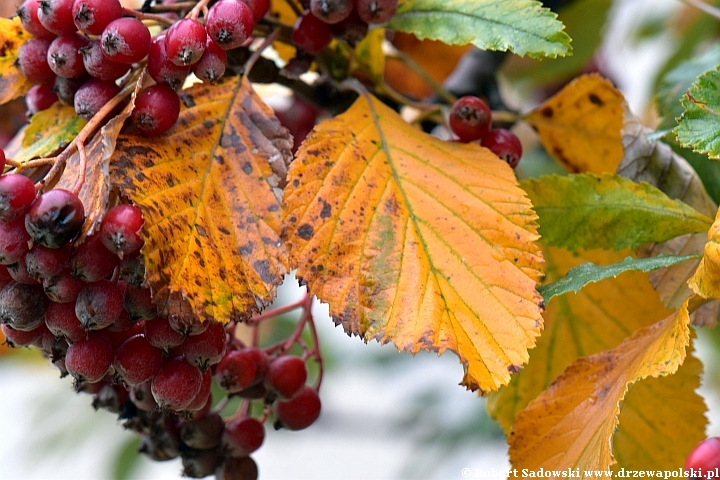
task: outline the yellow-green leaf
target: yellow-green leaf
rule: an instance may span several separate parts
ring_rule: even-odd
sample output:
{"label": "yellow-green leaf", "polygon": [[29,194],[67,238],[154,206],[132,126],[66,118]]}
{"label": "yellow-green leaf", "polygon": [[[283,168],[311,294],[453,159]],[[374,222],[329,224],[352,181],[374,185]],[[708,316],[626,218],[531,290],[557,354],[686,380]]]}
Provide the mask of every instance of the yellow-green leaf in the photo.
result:
{"label": "yellow-green leaf", "polygon": [[350,334],[395,344],[399,349],[415,353],[423,348],[441,353],[448,349],[457,353],[466,369],[462,385],[485,392],[497,389],[527,360],[527,349],[533,346],[541,326],[540,295],[535,291],[543,256],[534,242],[537,238],[534,212],[509,167],[489,151],[475,145],[443,142],[409,126],[398,114],[370,96],[361,96],[346,113],[318,125],[303,144],[290,169],[284,204],[285,233],[294,265],[311,292],[330,305],[330,314]]}
{"label": "yellow-green leaf", "polygon": [[658,189],[647,183],[637,183],[616,175],[573,174],[566,176],[547,176],[522,182],[521,186],[528,194],[539,217],[540,231],[543,241],[551,245],[572,249],[592,249],[596,248],[613,249],[634,248],[650,242],[661,242],[683,234],[707,231],[712,223],[711,219],[682,202],[671,199]]}
{"label": "yellow-green leaf", "polygon": [[621,130],[623,126],[623,96],[609,81],[597,75],[593,74],[579,77],[567,85],[558,93],[526,116],[526,121],[536,128],[547,152],[555,158],[570,172],[589,172],[593,173],[614,172],[623,157]]}
{"label": "yellow-green leaf", "polygon": [[19,17],[15,17],[11,19],[0,18],[0,105],[8,102],[26,93],[33,84],[21,74],[19,69],[14,65],[20,46],[32,36],[23,29]]}
{"label": "yellow-green leaf", "polygon": [[385,55],[382,48],[382,44],[385,38],[385,29],[377,28],[372,30],[366,35],[364,39],[357,44],[352,60],[351,71],[353,75],[360,78],[365,77],[369,80],[372,85],[381,85],[383,79],[385,68]]}
{"label": "yellow-green leaf", "polygon": [[35,158],[49,156],[69,143],[74,139],[86,123],[82,118],[78,117],[73,107],[63,105],[57,102],[48,109],[37,113],[32,116],[29,126],[25,131],[22,143],[22,149],[12,158],[17,161],[22,162]]}
{"label": "yellow-green leaf", "polygon": [[[543,315],[545,327],[536,347],[530,351],[530,361],[508,385],[489,397],[487,405],[488,412],[508,432],[518,412],[550,385],[555,378],[576,359],[615,347],[635,330],[647,326],[671,313],[663,305],[649,283],[647,275],[639,272],[627,272],[617,277],[586,285],[578,294],[570,293],[551,299]],[[627,251],[616,252],[600,251],[571,252],[559,248],[543,247],[543,254],[546,261],[546,284],[564,277],[572,267],[588,262],[605,265],[617,263],[631,252]]]}
{"label": "yellow-green leaf", "polygon": [[687,358],[675,374],[657,378],[647,378],[631,386],[623,402],[619,418],[619,427],[613,438],[613,454],[617,462],[613,467],[616,472],[620,469],[639,471],[644,470],[676,470],[683,467],[687,456],[698,443],[705,438],[705,429],[707,422],[705,415],[707,408],[703,399],[696,391],[699,386],[702,372],[702,364],[692,353],[692,337]]}
{"label": "yellow-green leaf", "polygon": [[686,302],[679,311],[663,320],[639,330],[615,348],[576,360],[541,394],[518,414],[509,437],[509,453],[512,466],[516,468],[555,470],[573,469],[588,470],[605,470],[614,463],[611,451],[611,439],[617,425],[620,406],[631,384],[648,377],[658,377],[674,374],[684,361],[689,340],[689,320]]}
{"label": "yellow-green leaf", "polygon": [[118,137],[115,155],[111,161],[112,181],[140,207],[144,214],[146,244],[142,251],[147,269],[147,278],[162,314],[186,318],[213,319],[224,322],[246,319],[273,299],[277,286],[288,269],[287,252],[279,236],[281,228],[280,203],[276,194],[283,185],[292,143],[287,132],[247,82],[234,79],[211,85],[199,85],[180,93],[185,106],[176,125],[162,137],[148,138],[128,134]]}
{"label": "yellow-green leaf", "polygon": [[687,283],[693,291],[704,298],[720,298],[720,211],[719,209],[714,223],[708,233],[708,241],[705,245],[704,250],[704,255],[694,275]]}

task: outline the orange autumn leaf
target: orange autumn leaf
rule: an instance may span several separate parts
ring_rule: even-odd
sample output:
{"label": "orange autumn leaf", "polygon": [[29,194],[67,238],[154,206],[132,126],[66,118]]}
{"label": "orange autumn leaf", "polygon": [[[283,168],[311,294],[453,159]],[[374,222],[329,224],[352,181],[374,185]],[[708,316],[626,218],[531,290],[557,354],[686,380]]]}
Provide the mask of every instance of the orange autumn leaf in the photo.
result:
{"label": "orange autumn leaf", "polygon": [[[578,292],[554,297],[549,301],[543,314],[544,330],[535,348],[531,350],[528,365],[515,376],[509,384],[488,398],[487,411],[508,433],[518,413],[552,383],[571,363],[579,358],[615,347],[636,330],[668,316],[672,312],[665,308],[650,283],[647,274],[632,271],[597,283],[588,284]],[[546,276],[544,283],[550,283],[564,277],[570,269],[587,262],[603,265],[617,263],[632,253],[627,250],[617,252],[598,250],[572,252],[559,248],[543,246]]]}
{"label": "orange autumn leaf", "polygon": [[0,105],[4,104],[23,95],[29,90],[33,83],[26,79],[21,73],[19,68],[14,64],[17,59],[18,52],[21,45],[32,36],[23,29],[19,17],[11,19],[0,18]]}
{"label": "orange autumn leaf", "polygon": [[330,305],[330,314],[350,334],[395,344],[400,350],[416,353],[421,349],[443,352],[448,349],[457,353],[466,370],[462,385],[485,392],[495,390],[525,363],[541,328],[540,297],[534,289],[541,274],[542,253],[537,245],[536,216],[510,168],[489,151],[475,145],[444,142],[411,127],[398,114],[370,96],[361,96],[346,113],[318,125],[305,141],[290,169],[284,202],[285,233],[293,264],[311,292]]}
{"label": "orange autumn leaf", "polygon": [[549,99],[526,116],[525,120],[535,127],[547,152],[559,161],[569,172],[588,172],[593,173],[614,172],[623,157],[623,149],[621,131],[623,127],[623,109],[624,97],[609,81],[595,74],[579,77],[567,85],[557,94]]}
{"label": "orange autumn leaf", "polygon": [[509,437],[509,453],[512,466],[519,469],[540,470],[562,470],[578,468],[582,470],[605,470],[614,463],[611,451],[611,439],[617,426],[620,407],[630,385],[648,377],[657,377],[674,374],[685,359],[690,334],[687,301],[679,311],[663,320],[639,330],[615,348],[575,360],[549,387],[518,414]]}
{"label": "orange autumn leaf", "polygon": [[708,240],[704,247],[704,255],[694,274],[688,281],[689,287],[696,293],[704,298],[711,298],[716,299],[720,298],[720,210],[718,210],[715,220],[708,233]]}
{"label": "orange autumn leaf", "polygon": [[120,135],[111,165],[113,183],[143,211],[145,222],[144,232],[146,244],[142,251],[147,270],[146,276],[161,314],[226,322],[245,319],[273,300],[277,286],[288,271],[287,252],[279,237],[281,225],[279,190],[283,185],[292,142],[289,135],[248,83],[236,78],[213,85],[199,85],[180,93],[184,104],[177,124],[162,137],[148,138],[127,134]]}

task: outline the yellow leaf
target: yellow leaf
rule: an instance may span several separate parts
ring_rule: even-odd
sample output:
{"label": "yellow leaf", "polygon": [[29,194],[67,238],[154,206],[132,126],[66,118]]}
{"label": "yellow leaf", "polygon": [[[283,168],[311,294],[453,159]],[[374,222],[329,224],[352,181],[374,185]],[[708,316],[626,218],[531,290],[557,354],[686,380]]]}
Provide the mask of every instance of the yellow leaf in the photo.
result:
{"label": "yellow leaf", "polygon": [[462,385],[485,392],[495,390],[528,360],[527,349],[533,346],[541,325],[540,298],[535,289],[543,258],[537,245],[536,216],[510,168],[489,151],[475,145],[444,142],[412,128],[392,110],[370,96],[361,96],[345,114],[319,124],[304,143],[290,169],[284,204],[285,233],[293,262],[311,292],[330,305],[330,314],[348,333],[395,344],[399,349],[414,353],[422,349],[444,352],[447,348],[458,354],[466,370]]}
{"label": "yellow leaf", "polygon": [[622,468],[626,470],[676,470],[684,466],[685,460],[694,447],[705,438],[705,429],[707,422],[705,415],[707,409],[703,399],[696,391],[700,384],[702,364],[692,353],[692,338],[687,358],[675,374],[657,378],[648,378],[632,385],[622,404],[622,408],[619,418],[619,428],[613,437],[613,453],[617,463],[612,467],[616,471]]}
{"label": "yellow leaf", "polygon": [[63,105],[58,101],[48,109],[39,112],[33,115],[22,139],[22,149],[12,158],[17,161],[22,162],[35,158],[49,156],[69,143],[74,139],[86,123],[82,118],[78,117],[73,107]]}
{"label": "yellow leaf", "polygon": [[131,135],[120,135],[111,165],[113,182],[138,205],[144,214],[146,244],[142,251],[147,270],[146,276],[161,313],[186,318],[213,319],[224,322],[245,319],[273,300],[277,286],[288,269],[287,252],[279,237],[281,225],[280,203],[276,195],[283,184],[292,143],[287,132],[247,82],[234,79],[211,85],[199,85],[180,93],[185,106],[176,125],[162,137],[147,138]]}
{"label": "yellow leaf", "polygon": [[33,84],[21,74],[19,69],[14,64],[17,58],[18,51],[21,45],[32,36],[23,29],[19,17],[15,17],[11,19],[0,18],[0,105],[8,102],[26,93]]}
{"label": "yellow leaf", "polygon": [[678,312],[650,326],[639,330],[615,348],[576,360],[540,395],[518,414],[509,438],[511,464],[516,468],[555,470],[573,469],[606,470],[613,462],[610,441],[617,425],[620,405],[630,385],[647,377],[657,377],[673,374],[684,361],[689,340],[689,319],[686,301]]}
{"label": "yellow leaf", "polygon": [[380,28],[375,28],[368,33],[357,45],[352,59],[351,70],[354,76],[362,81],[366,79],[373,85],[381,85],[384,76],[385,58],[382,47],[385,36],[385,30]]}
{"label": "yellow leaf", "polygon": [[715,220],[708,233],[708,241],[705,245],[704,250],[704,255],[694,275],[687,283],[693,291],[704,298],[720,298],[720,210],[718,210]]}
{"label": "yellow leaf", "polygon": [[[669,315],[671,311],[664,308],[648,280],[647,274],[636,272],[627,272],[617,277],[586,285],[580,292],[555,297],[549,302],[543,315],[545,327],[536,347],[530,351],[530,359],[527,366],[505,387],[488,398],[487,407],[489,413],[508,433],[516,415],[544,390],[576,359],[615,347],[633,332]],[[603,265],[616,263],[631,255],[630,251],[613,252],[600,250],[573,252],[558,248],[543,246],[543,255],[545,259],[546,284],[560,279],[573,267],[588,262]]]}
{"label": "yellow leaf", "polygon": [[[292,27],[296,21],[297,15],[294,10],[290,7],[289,2],[295,0],[281,0],[272,2],[269,15],[273,17],[278,21]],[[279,57],[286,62],[296,56],[296,48],[290,44],[277,41],[273,43],[273,47],[277,52]]]}
{"label": "yellow leaf", "polygon": [[537,129],[545,149],[567,169],[572,172],[589,172],[593,173],[614,172],[623,157],[621,130],[623,126],[623,96],[609,81],[597,75],[593,74],[579,77],[569,84],[558,93],[526,116],[525,120]]}

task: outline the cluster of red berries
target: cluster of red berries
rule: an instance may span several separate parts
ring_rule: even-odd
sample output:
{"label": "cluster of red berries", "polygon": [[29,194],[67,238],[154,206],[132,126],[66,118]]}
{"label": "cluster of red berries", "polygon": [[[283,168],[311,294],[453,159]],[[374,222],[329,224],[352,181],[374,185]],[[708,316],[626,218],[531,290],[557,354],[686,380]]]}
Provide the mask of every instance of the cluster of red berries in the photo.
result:
{"label": "cluster of red berries", "polygon": [[176,93],[191,71],[202,81],[213,83],[224,75],[227,58],[226,51],[243,45],[252,33],[255,22],[266,14],[269,8],[269,0],[219,0],[209,10],[202,24],[191,17],[180,20],[153,38],[146,25],[136,17],[122,17],[125,12],[118,0],[25,0],[17,11],[23,27],[34,36],[20,47],[17,64],[24,76],[37,84],[25,95],[30,115],[48,108],[57,100],[74,107],[78,116],[89,120],[121,90],[117,82],[127,75],[133,65],[147,58],[147,72],[158,83],[145,89],[138,95],[132,115],[135,127],[143,134],[152,136],[162,134],[174,125],[180,113],[180,102]]}
{"label": "cluster of red berries", "polygon": [[476,142],[489,149],[499,157],[504,160],[514,169],[518,164],[522,155],[522,146],[516,135],[509,130],[501,128],[492,129],[492,113],[487,103],[478,97],[472,96],[466,96],[457,100],[451,107],[449,117],[449,127],[462,143]]}
{"label": "cluster of red berries", "polygon": [[305,11],[297,19],[293,29],[292,40],[295,45],[311,55],[319,54],[329,44],[333,37],[341,39],[353,46],[367,35],[369,24],[383,24],[390,20],[397,10],[399,0],[303,0]]}

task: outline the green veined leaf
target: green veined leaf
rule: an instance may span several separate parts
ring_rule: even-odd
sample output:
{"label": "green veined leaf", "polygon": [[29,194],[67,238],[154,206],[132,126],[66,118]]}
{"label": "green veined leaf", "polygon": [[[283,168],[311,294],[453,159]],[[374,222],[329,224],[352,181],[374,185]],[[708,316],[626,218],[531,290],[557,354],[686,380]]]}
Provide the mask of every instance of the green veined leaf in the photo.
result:
{"label": "green veined leaf", "polygon": [[649,272],[660,268],[667,267],[692,259],[697,259],[703,256],[698,254],[682,256],[675,256],[662,254],[654,257],[640,259],[629,257],[618,263],[605,266],[599,266],[589,262],[571,269],[563,279],[538,288],[546,304],[552,297],[571,292],[577,292],[587,284],[593,282],[598,282],[607,278],[616,277],[624,272],[632,270],[644,272]]}
{"label": "green veined leaf", "polygon": [[522,182],[521,186],[526,190],[539,217],[540,231],[543,240],[551,245],[572,249],[611,248],[617,250],[636,247],[651,242],[661,242],[683,234],[707,231],[712,223],[711,219],[679,201],[671,199],[658,189],[646,183],[637,183],[614,174],[578,174],[566,176],[547,176]]}
{"label": "green veined leaf", "polygon": [[682,146],[689,147],[699,153],[706,153],[711,159],[720,159],[720,73],[717,69],[708,71],[702,74],[682,98],[681,102],[685,110],[675,131],[679,142]]}
{"label": "green veined leaf", "polygon": [[571,52],[570,38],[563,30],[563,26],[554,13],[535,0],[408,0],[400,4],[396,13],[388,24],[388,28],[413,34],[421,39],[438,40],[451,45],[461,45],[472,44],[482,49],[511,51],[519,55],[527,55],[535,58],[563,56]]}

